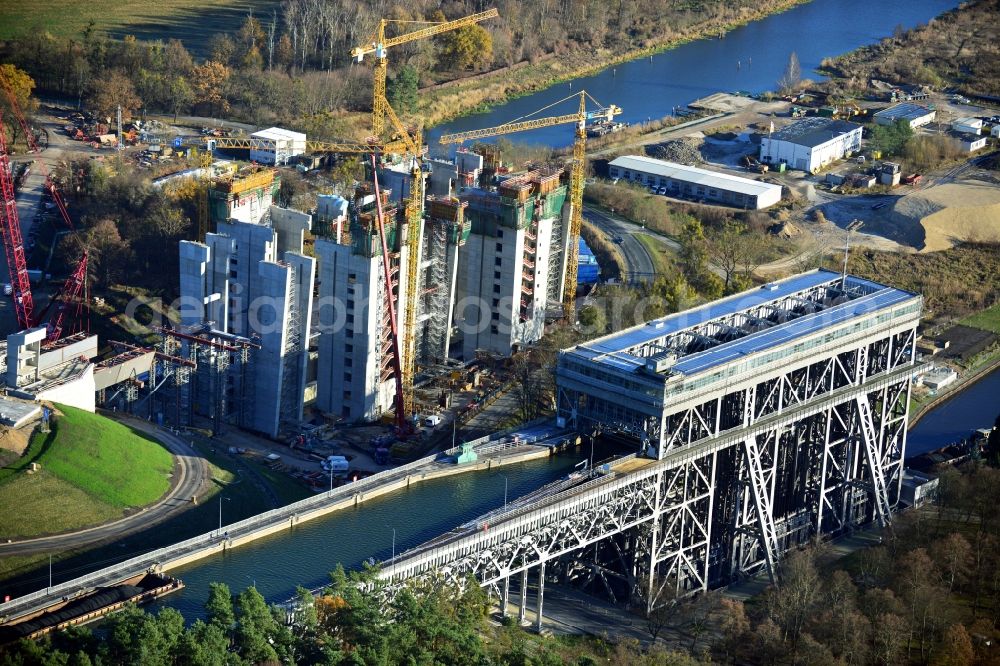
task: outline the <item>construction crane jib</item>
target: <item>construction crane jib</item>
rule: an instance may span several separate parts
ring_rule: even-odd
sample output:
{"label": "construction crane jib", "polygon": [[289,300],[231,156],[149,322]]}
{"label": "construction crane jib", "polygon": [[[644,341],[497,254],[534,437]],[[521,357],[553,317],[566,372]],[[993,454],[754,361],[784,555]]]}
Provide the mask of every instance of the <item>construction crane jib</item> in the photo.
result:
{"label": "construction crane jib", "polygon": [[[580,230],[582,223],[582,210],[586,155],[586,125],[588,121],[610,121],[621,112],[621,108],[613,104],[606,107],[599,103],[584,90],[551,104],[533,113],[503,125],[441,136],[439,142],[443,144],[461,143],[468,140],[490,137],[564,124],[575,124],[575,139],[573,147],[573,159],[570,177],[570,197],[571,212],[568,239],[565,284],[563,295],[564,310],[567,317],[573,318],[575,314],[575,302],[578,268]],[[574,114],[535,118],[531,117],[575,97],[579,97],[579,110]],[[588,98],[598,107],[594,110],[588,111],[585,104]]]}
{"label": "construction crane jib", "polygon": [[[379,21],[374,32],[366,44],[352,49],[351,55],[354,62],[361,63],[366,55],[374,55],[375,59],[372,123],[373,134],[377,137],[381,136],[385,129],[385,119],[388,105],[386,101],[387,50],[395,46],[417,40],[431,37],[446,32],[475,24],[500,15],[495,8],[455,20],[434,23],[418,21],[398,21],[384,18]],[[391,23],[430,23],[427,27],[403,34],[387,38],[385,34],[386,28]]]}

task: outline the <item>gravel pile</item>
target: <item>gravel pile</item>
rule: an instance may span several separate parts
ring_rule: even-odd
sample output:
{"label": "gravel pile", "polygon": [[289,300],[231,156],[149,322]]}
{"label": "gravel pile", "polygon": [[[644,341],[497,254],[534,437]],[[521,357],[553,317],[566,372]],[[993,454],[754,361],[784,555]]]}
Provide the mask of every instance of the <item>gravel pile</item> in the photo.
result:
{"label": "gravel pile", "polygon": [[646,151],[648,155],[655,158],[687,165],[700,164],[703,160],[699,150],[700,141],[695,139],[680,139],[647,146]]}

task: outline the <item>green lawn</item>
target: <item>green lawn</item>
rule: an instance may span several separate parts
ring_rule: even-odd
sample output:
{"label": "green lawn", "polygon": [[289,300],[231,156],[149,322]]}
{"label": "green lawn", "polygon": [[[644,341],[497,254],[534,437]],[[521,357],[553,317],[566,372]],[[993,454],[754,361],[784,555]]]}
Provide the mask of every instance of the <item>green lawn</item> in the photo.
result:
{"label": "green lawn", "polygon": [[648,234],[638,233],[632,235],[644,246],[651,258],[655,273],[659,276],[667,276],[671,271],[672,266],[670,260],[667,256],[668,249],[664,244],[654,237]]}
{"label": "green lawn", "polygon": [[30,511],[4,511],[0,517],[0,538],[20,538],[69,531],[85,526],[99,524],[113,520],[121,516],[122,510],[101,501],[57,476],[43,467],[41,471],[31,474],[24,473],[0,486],[0,507],[31,507]]}
{"label": "green lawn", "polygon": [[[54,417],[50,434],[34,433],[24,456],[0,470],[0,507],[31,507],[30,511],[0,511],[0,536],[9,538],[62,532],[108,521],[122,516],[125,510],[153,503],[168,491],[173,464],[172,455],[157,442],[111,419],[70,407],[56,406],[60,414]],[[33,461],[39,464],[40,471],[32,474],[27,471]]]}
{"label": "green lawn", "polygon": [[991,331],[1000,334],[1000,303],[992,307],[969,316],[959,322],[961,324],[972,327]]}

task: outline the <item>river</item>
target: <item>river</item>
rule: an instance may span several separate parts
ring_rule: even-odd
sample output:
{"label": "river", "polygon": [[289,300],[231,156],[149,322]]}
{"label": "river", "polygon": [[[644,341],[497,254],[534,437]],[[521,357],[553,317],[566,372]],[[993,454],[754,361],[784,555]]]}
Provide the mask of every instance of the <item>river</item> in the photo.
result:
{"label": "river", "polygon": [[[394,551],[400,553],[504,504],[504,498],[513,499],[565,475],[591,451],[579,449],[565,452],[556,457],[516,464],[491,472],[473,472],[426,482],[366,502],[358,507],[343,510],[234,549],[227,554],[199,561],[170,572],[183,580],[187,588],[157,601],[155,606],[173,606],[190,621],[204,616],[203,603],[207,599],[209,582],[224,581],[236,592],[254,584],[270,603],[283,601],[293,596],[296,585],[315,588],[329,581],[328,575],[340,562],[348,570],[358,568],[369,557],[381,560],[389,559]],[[593,454],[598,461],[606,458],[610,453],[600,449]]]}
{"label": "river", "polygon": [[961,391],[927,413],[909,432],[907,438],[906,456],[911,457],[933,450],[966,437],[975,429],[992,427],[1000,410],[1000,370],[994,370],[987,376]]}
{"label": "river", "polygon": [[[775,88],[793,50],[799,57],[803,78],[821,78],[813,72],[824,58],[842,54],[892,34],[897,24],[909,29],[959,5],[955,0],[816,0],[733,30],[720,39],[698,40],[652,56],[626,63],[495,106],[487,112],[467,115],[428,130],[428,142],[432,147],[441,134],[494,126],[520,118],[583,89],[603,104],[616,104],[624,110],[619,120],[635,123],[670,115],[673,106],[684,106],[695,99],[717,92],[748,91],[754,94]],[[536,130],[513,136],[518,141],[564,147],[572,143],[572,126],[565,125]],[[577,100],[571,100],[541,115],[572,113],[577,109]]]}

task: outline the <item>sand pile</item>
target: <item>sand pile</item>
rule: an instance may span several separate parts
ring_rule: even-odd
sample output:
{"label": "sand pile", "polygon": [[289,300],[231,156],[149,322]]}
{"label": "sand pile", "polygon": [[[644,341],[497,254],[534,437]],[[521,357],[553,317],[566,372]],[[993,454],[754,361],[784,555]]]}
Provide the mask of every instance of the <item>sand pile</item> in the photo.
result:
{"label": "sand pile", "polygon": [[925,252],[944,250],[964,241],[985,242],[1000,242],[1000,189],[994,185],[973,181],[965,181],[935,186],[909,194],[900,198],[893,207],[892,222],[904,228],[909,226],[917,236],[922,236],[922,243],[916,244],[919,250]]}

